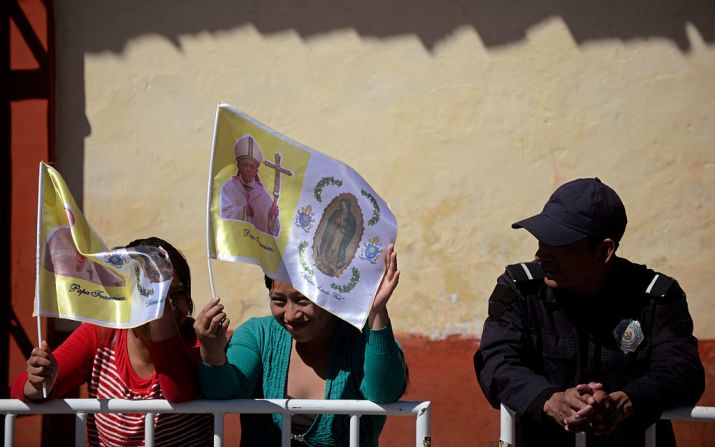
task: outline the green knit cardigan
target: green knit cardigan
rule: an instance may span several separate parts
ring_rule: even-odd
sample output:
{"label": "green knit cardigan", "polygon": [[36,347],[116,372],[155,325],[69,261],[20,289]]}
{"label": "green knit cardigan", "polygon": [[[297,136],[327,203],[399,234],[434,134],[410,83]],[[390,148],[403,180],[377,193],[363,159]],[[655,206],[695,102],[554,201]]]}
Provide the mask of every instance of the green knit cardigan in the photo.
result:
{"label": "green knit cardigan", "polygon": [[[292,343],[291,335],[273,317],[252,318],[239,327],[232,336],[227,347],[227,364],[217,367],[202,363],[198,371],[199,385],[202,395],[209,399],[259,398],[281,399],[286,397],[285,389]],[[366,327],[362,332],[342,321],[331,347],[324,399],[365,399],[380,403],[395,402],[403,394],[406,386],[406,366],[403,353],[389,325],[378,330],[371,330]],[[348,445],[349,419],[346,415],[326,415],[319,416],[305,433],[301,433],[304,445],[317,447]],[[242,435],[241,446],[280,446],[281,414],[253,415],[241,415]],[[360,446],[377,446],[377,440],[386,420],[384,416],[363,416],[360,421]]]}

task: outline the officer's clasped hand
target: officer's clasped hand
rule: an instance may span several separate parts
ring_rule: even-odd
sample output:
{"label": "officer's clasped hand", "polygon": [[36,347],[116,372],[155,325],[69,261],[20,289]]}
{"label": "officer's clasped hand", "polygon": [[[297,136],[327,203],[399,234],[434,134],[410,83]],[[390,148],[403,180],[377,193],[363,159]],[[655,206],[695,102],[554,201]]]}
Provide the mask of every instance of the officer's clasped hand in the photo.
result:
{"label": "officer's clasped hand", "polygon": [[627,395],[620,390],[609,394],[603,388],[603,384],[592,382],[591,383],[578,385],[561,393],[556,393],[544,404],[544,411],[568,432],[588,432],[598,436],[609,434],[625,419],[632,413],[632,405]]}

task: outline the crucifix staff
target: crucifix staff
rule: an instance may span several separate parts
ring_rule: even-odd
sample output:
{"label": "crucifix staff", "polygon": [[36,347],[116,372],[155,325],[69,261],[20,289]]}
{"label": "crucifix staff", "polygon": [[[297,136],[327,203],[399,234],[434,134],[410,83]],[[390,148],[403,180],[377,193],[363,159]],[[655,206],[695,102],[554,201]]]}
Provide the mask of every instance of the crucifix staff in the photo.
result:
{"label": "crucifix staff", "polygon": [[276,152],[274,158],[276,163],[265,160],[263,161],[264,165],[275,171],[273,193],[274,202],[276,205],[280,195],[281,173],[292,177],[293,172],[286,168],[281,165],[282,155],[278,152]]}

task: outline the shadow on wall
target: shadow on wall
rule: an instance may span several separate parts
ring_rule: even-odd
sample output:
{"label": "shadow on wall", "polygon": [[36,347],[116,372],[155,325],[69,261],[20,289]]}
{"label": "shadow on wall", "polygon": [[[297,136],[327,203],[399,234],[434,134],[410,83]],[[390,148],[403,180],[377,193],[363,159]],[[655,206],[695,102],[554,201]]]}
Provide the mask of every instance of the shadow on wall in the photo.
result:
{"label": "shadow on wall", "polygon": [[71,7],[72,14],[79,15],[86,36],[87,52],[122,51],[128,39],[147,33],[164,35],[180,48],[179,35],[227,30],[249,24],[264,34],[293,30],[304,39],[340,29],[353,29],[361,36],[379,38],[415,34],[429,50],[461,26],[472,26],[487,48],[516,43],[524,39],[530,27],[550,18],[561,17],[578,44],[600,39],[668,39],[684,52],[691,46],[686,33],[686,24],[692,24],[706,42],[715,42],[715,3],[711,0],[631,0],[626,2],[618,0],[518,0],[506,2],[502,0],[388,0],[336,1],[306,0],[295,2],[284,0],[226,0],[206,2],[196,0],[179,2],[164,0],[148,2],[140,0],[117,1],[100,0],[82,3],[81,7]]}

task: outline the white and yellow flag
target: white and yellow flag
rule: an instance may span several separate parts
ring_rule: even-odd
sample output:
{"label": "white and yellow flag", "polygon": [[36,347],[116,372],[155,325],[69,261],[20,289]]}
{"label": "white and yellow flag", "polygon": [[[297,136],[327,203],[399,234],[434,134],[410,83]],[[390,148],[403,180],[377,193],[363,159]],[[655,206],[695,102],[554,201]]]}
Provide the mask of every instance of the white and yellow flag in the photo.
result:
{"label": "white and yellow flag", "polygon": [[109,250],[88,224],[59,173],[48,165],[40,162],[38,205],[37,278],[34,316],[56,317],[92,323],[103,326],[118,328],[131,328],[160,317],[163,313],[164,305],[172,277],[172,267],[166,251],[159,247],[137,247]]}
{"label": "white and yellow flag", "polygon": [[359,328],[365,323],[384,270],[384,256],[387,246],[396,240],[397,225],[395,218],[387,205],[357,172],[345,165],[286,137],[227,105],[218,106],[210,171],[208,209],[208,254],[213,259],[254,263],[262,267],[267,276],[290,284],[319,306]]}

